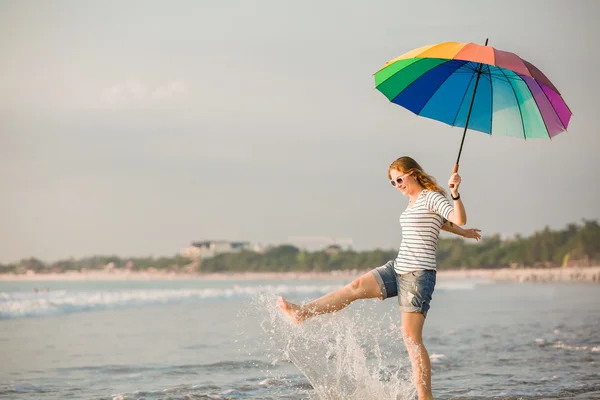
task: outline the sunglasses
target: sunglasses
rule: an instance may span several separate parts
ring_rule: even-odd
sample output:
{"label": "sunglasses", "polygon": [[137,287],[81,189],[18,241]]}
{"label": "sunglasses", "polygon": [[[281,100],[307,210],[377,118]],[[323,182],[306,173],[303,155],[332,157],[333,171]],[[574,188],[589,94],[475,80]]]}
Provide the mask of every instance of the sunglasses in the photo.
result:
{"label": "sunglasses", "polygon": [[403,178],[411,174],[406,174],[402,176],[397,178],[396,180],[392,180],[390,181],[391,185],[396,186],[394,187],[401,185],[403,182]]}

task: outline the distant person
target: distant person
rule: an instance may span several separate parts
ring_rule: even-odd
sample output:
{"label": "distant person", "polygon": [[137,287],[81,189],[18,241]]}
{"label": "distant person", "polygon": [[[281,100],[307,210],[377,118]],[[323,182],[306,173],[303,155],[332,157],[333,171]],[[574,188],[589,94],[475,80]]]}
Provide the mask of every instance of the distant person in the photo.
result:
{"label": "distant person", "polygon": [[463,229],[458,226],[466,224],[466,212],[458,190],[462,179],[456,172],[449,179],[453,204],[446,198],[444,189],[438,185],[435,179],[426,173],[416,161],[409,157],[401,157],[392,163],[388,170],[388,177],[395,188],[410,199],[408,205],[399,218],[402,229],[402,241],[396,258],[358,278],[346,286],[304,305],[293,304],[279,296],[277,303],[280,309],[297,324],[313,316],[338,311],[357,299],[377,298],[384,299],[397,296],[402,314],[402,331],[404,342],[410,357],[419,400],[433,399],[431,388],[431,368],[429,356],[422,340],[422,331],[436,282],[436,250],[440,229],[468,238],[480,240],[480,229]]}

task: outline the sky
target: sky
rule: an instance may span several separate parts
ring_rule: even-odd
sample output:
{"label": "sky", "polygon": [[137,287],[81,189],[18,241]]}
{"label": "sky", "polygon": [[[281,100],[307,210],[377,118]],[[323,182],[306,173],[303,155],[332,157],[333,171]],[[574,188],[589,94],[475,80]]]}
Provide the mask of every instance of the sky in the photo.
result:
{"label": "sky", "polygon": [[2,0],[0,10],[0,263],[31,257],[52,261],[96,255],[143,256],[173,256],[193,241],[214,239],[308,246],[306,237],[324,237],[339,242],[351,240],[356,250],[397,248],[402,238],[398,218],[408,201],[389,185],[387,167],[403,154],[411,156],[446,186],[458,151],[463,130],[415,115],[389,101],[374,88],[373,73],[386,62],[416,47],[447,41],[484,43],[519,55],[541,69],[559,89],[574,115],[567,131],[551,140],[525,140],[468,132],[459,169],[463,181],[460,190],[468,215],[468,226],[480,228],[484,235],[527,235],[546,226],[560,230],[568,224],[600,218],[600,134],[597,125],[600,85],[598,51],[600,3],[593,1],[442,1],[300,1],[63,1],[43,2]]}

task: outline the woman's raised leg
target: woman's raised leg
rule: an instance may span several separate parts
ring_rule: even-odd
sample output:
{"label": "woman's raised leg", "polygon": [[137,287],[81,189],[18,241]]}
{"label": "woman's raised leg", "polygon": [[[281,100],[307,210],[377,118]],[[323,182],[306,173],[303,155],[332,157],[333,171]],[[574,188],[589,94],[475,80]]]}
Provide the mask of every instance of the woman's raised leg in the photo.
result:
{"label": "woman's raised leg", "polygon": [[280,309],[285,313],[296,323],[300,323],[306,319],[316,315],[334,312],[342,309],[354,301],[359,299],[376,298],[382,298],[381,288],[372,272],[368,272],[340,289],[325,295],[305,305],[297,305],[286,301],[283,297],[279,297],[277,303]]}

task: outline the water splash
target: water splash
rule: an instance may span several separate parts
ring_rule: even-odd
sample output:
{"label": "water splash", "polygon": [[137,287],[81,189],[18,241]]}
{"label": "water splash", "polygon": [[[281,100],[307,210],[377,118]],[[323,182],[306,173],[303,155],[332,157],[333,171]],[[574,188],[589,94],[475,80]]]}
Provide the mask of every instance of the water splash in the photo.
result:
{"label": "water splash", "polygon": [[255,299],[253,307],[264,311],[261,325],[273,360],[283,359],[291,361],[305,376],[311,384],[314,390],[311,396],[321,400],[393,400],[414,399],[416,394],[412,378],[411,365],[403,345],[399,326],[396,322],[400,316],[386,314],[382,320],[381,315],[369,311],[364,302],[358,302],[344,310],[337,313],[318,316],[305,321],[300,325],[293,324],[276,306],[276,295],[262,294]]}

